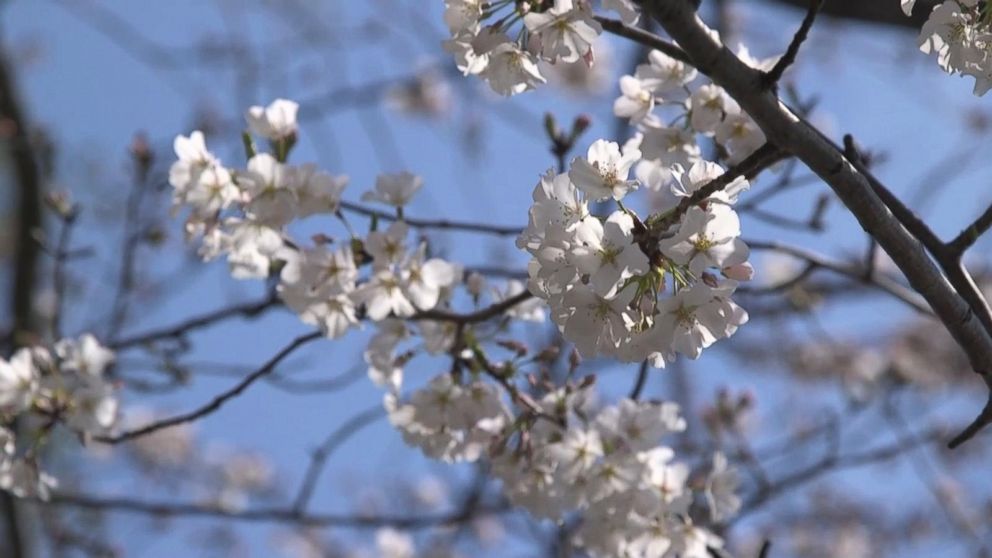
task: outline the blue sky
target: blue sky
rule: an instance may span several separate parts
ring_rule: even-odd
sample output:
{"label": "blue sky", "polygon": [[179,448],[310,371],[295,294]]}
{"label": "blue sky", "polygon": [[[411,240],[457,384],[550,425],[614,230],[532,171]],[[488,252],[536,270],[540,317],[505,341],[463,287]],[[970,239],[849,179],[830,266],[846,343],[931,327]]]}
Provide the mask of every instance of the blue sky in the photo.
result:
{"label": "blue sky", "polygon": [[[107,36],[106,24],[81,16],[88,2],[6,1],[1,14],[6,49],[22,54],[19,75],[30,117],[52,135],[58,147],[58,188],[70,190],[84,204],[81,244],[95,243],[99,255],[77,271],[88,280],[68,316],[76,331],[100,321],[109,296],[107,279],[114,277],[117,250],[103,217],[118,213],[127,187],[126,147],[137,130],[146,133],[163,165],[171,159],[171,137],[190,131],[195,108],[208,107],[235,119],[248,104],[264,104],[278,96],[307,100],[323,92],[409,74],[412,66],[447,60],[441,48],[440,2],[399,1],[409,11],[384,18],[385,2],[316,11],[320,16],[305,22],[286,20],[257,1],[99,1],[151,43],[183,51],[207,37],[237,39],[251,45],[259,82],[225,69],[195,68],[184,62],[173,68],[154,67]],[[615,85],[603,96],[577,99],[550,88],[509,101],[478,94],[472,82],[456,84],[456,113],[436,123],[373,109],[338,111],[322,123],[304,122],[294,161],[318,161],[331,172],[352,177],[345,198],[355,201],[381,171],[409,170],[425,177],[426,187],[408,211],[410,215],[523,225],[536,176],[553,164],[541,127],[541,114],[549,109],[565,123],[580,112],[592,115],[594,125],[584,138],[612,137],[616,126],[610,114]],[[982,109],[966,81],[944,76],[933,62],[915,51],[915,37],[907,31],[835,24],[819,22],[792,75],[804,97],[816,97],[816,120],[835,138],[850,131],[864,146],[884,148],[888,158],[877,174],[897,193],[912,198],[938,192],[919,207],[942,235],[950,235],[989,202],[988,173],[973,164],[954,177],[928,171],[956,148],[979,139],[966,130],[964,116]],[[363,379],[344,392],[291,395],[261,384],[196,426],[201,438],[269,454],[291,492],[313,448],[341,421],[376,403],[379,393]],[[382,421],[334,457],[313,505],[319,510],[342,511],[378,478],[415,477],[429,471],[445,474],[445,468],[419,460]],[[129,331],[141,330],[264,293],[262,284],[232,280],[222,264],[213,263],[198,272],[175,275],[167,287],[178,292],[164,304],[137,303]],[[228,323],[198,335],[190,359],[250,365],[260,363],[307,328],[287,312],[276,312],[252,323]],[[744,40],[760,56],[782,51],[802,14],[754,2],[738,2]],[[717,386],[769,389],[774,394],[790,388],[766,375],[743,369],[717,350],[689,365],[701,397],[710,397]],[[838,338],[872,336],[896,324],[907,312],[890,302],[826,310],[822,321]],[[329,378],[350,368],[360,357],[365,335],[356,334],[339,343],[313,343],[294,364],[301,378]],[[522,269],[525,261],[508,240],[456,234],[435,235],[439,247],[469,265],[494,261]],[[832,254],[861,253],[866,241],[855,221],[835,202],[829,211],[829,235],[794,234],[788,241]],[[176,412],[196,407],[232,382],[229,378],[195,377],[189,388],[164,397],[125,393],[126,401]],[[142,266],[152,276],[183,268],[180,220],[166,220],[169,244],[160,256],[145,252]],[[152,547],[137,529],[134,535],[116,538],[137,556],[169,556],[189,543],[185,535],[165,535]],[[824,185],[814,184],[780,198],[768,209],[802,218]],[[127,476],[98,480],[92,488],[108,495],[145,489],[140,482]],[[465,124],[471,116],[479,121],[483,154],[475,157],[465,154]],[[246,556],[268,556],[272,530],[242,530],[254,548]],[[212,141],[219,156],[233,164],[242,156],[236,135]],[[261,46],[296,41],[308,33],[319,37],[295,52],[277,55]],[[746,237],[781,238],[782,232],[745,217]],[[409,378],[430,377],[440,363],[423,362],[410,367]],[[384,41],[359,38],[371,21],[382,26]],[[614,41],[617,66],[627,66],[628,49]],[[624,382],[605,382],[604,391],[621,392],[630,382],[619,373]],[[659,376],[648,389],[662,395],[665,383]],[[328,30],[336,30],[344,36],[327,40]]]}

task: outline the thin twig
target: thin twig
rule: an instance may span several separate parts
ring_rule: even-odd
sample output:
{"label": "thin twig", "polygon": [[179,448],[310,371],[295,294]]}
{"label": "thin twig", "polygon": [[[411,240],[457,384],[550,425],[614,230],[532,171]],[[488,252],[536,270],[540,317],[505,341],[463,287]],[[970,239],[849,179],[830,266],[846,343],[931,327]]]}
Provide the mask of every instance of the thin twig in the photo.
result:
{"label": "thin twig", "polygon": [[725,172],[694,191],[691,195],[682,199],[676,208],[651,225],[653,231],[664,231],[681,220],[682,216],[692,207],[697,205],[714,194],[722,190],[742,177],[751,180],[758,174],[783,158],[783,152],[771,143],[765,143],[753,153],[740,162],[728,168]]}
{"label": "thin twig", "polygon": [[187,319],[177,324],[141,333],[110,342],[108,345],[111,349],[120,350],[140,345],[144,345],[166,339],[174,339],[183,337],[193,330],[199,329],[233,317],[255,317],[267,310],[280,304],[277,294],[274,290],[261,300],[238,304]]}
{"label": "thin twig", "polygon": [[776,63],[773,68],[764,75],[766,87],[774,87],[781,78],[783,74],[795,61],[803,42],[807,39],[809,33],[815,21],[816,17],[825,0],[810,0],[809,8],[800,26],[789,45],[785,53]]}
{"label": "thin twig", "polygon": [[193,411],[149,424],[143,427],[123,432],[117,435],[101,436],[94,437],[98,441],[110,444],[116,444],[155,432],[170,427],[195,421],[216,411],[228,401],[238,396],[256,381],[273,372],[277,365],[299,347],[305,344],[322,337],[322,333],[318,331],[298,337],[282,349],[259,368],[247,376],[235,386],[217,396],[207,404]]}
{"label": "thin twig", "polygon": [[471,313],[462,314],[441,310],[429,310],[418,312],[407,319],[415,321],[429,320],[440,321],[446,321],[465,324],[482,322],[500,316],[505,312],[517,305],[530,299],[534,296],[528,291],[524,291],[511,297],[482,309]]}
{"label": "thin twig", "polygon": [[750,249],[757,250],[765,250],[779,252],[796,258],[818,267],[823,268],[848,277],[859,282],[863,282],[891,295],[925,315],[932,315],[931,309],[919,295],[908,288],[883,275],[875,274],[870,281],[866,281],[863,270],[859,267],[831,260],[813,252],[797,247],[778,242],[773,242],[745,240]]}
{"label": "thin twig", "polygon": [[965,428],[948,443],[948,447],[953,450],[972,438],[981,430],[992,423],[992,397],[991,395],[985,406],[979,415]]}
{"label": "thin twig", "polygon": [[333,452],[355,434],[385,415],[382,405],[377,405],[354,416],[339,426],[311,455],[311,460],[294,502],[293,509],[298,513],[302,514],[311,500],[326,462]]}
{"label": "thin twig", "polygon": [[684,63],[691,64],[691,59],[680,47],[654,34],[644,30],[626,25],[621,21],[600,16],[594,16],[595,20],[602,26],[604,30],[615,35],[627,38],[639,44],[658,50],[675,59]]}
{"label": "thin twig", "polygon": [[647,377],[649,370],[649,364],[648,360],[644,360],[640,365],[637,377],[634,385],[628,397],[634,401],[638,400],[645,386]]}
{"label": "thin twig", "polygon": [[[487,225],[481,223],[444,220],[417,219],[405,217],[403,221],[411,227],[421,229],[433,229],[472,232],[502,236],[512,236],[519,235],[523,229],[519,227]],[[395,213],[386,212],[363,206],[352,202],[341,201],[341,209],[353,213],[376,218],[383,221],[396,221],[397,217]]]}
{"label": "thin twig", "polygon": [[79,494],[53,494],[49,502],[35,501],[38,505],[65,506],[107,511],[135,513],[156,517],[216,518],[252,522],[273,522],[315,526],[328,526],[358,528],[375,528],[388,526],[400,529],[419,529],[458,524],[475,518],[503,513],[511,508],[505,504],[477,506],[468,513],[461,510],[452,513],[433,515],[385,515],[301,514],[290,508],[262,508],[237,511],[206,504],[145,501],[126,497],[97,497]]}
{"label": "thin twig", "polygon": [[950,253],[959,257],[970,247],[986,232],[992,227],[992,205],[990,205],[973,223],[966,228],[956,237],[948,243],[948,248]]}

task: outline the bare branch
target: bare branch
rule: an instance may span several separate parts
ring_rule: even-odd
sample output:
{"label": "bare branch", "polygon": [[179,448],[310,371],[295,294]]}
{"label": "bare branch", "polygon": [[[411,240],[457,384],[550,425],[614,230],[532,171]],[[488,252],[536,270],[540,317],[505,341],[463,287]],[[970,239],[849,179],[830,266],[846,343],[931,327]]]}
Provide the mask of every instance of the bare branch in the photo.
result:
{"label": "bare branch", "polygon": [[299,347],[323,336],[322,332],[314,332],[296,338],[259,368],[247,376],[240,382],[232,388],[215,397],[211,402],[191,412],[179,415],[163,420],[154,422],[143,427],[123,432],[117,435],[94,437],[98,441],[110,444],[116,444],[174,426],[195,421],[216,411],[228,401],[238,396],[256,381],[273,372],[276,366]]}
{"label": "bare branch", "polygon": [[956,237],[948,243],[950,253],[959,257],[970,247],[986,232],[992,227],[992,205],[990,205],[973,223],[966,228]]}
{"label": "bare branch", "polygon": [[795,61],[801,46],[808,36],[819,11],[823,7],[824,0],[810,0],[809,7],[800,27],[797,31],[789,45],[786,52],[777,62],[772,69],[765,74],[765,85],[768,87],[774,87],[781,78],[783,74]]}
{"label": "bare branch", "polygon": [[615,35],[627,38],[637,43],[650,48],[658,50],[675,59],[685,63],[691,63],[690,59],[682,49],[668,41],[654,34],[636,27],[632,27],[625,24],[621,21],[600,16],[594,16],[595,20],[600,23],[604,30]]}
{"label": "bare branch", "polygon": [[312,454],[311,460],[294,502],[293,509],[298,513],[304,512],[313,495],[326,462],[333,452],[355,434],[384,416],[385,412],[382,405],[377,405],[354,416],[340,425]]}
{"label": "bare branch", "polygon": [[447,321],[465,324],[482,322],[500,316],[509,309],[533,297],[529,291],[524,291],[509,298],[472,313],[462,314],[441,310],[430,310],[418,312],[407,319],[417,321],[425,320]]}
{"label": "bare branch", "polygon": [[[898,299],[924,315],[932,315],[932,311],[921,297],[904,286],[882,275],[874,274],[870,280],[866,279],[863,270],[859,267],[831,260],[816,253],[797,247],[778,242],[772,242],[745,240],[750,249],[774,251],[794,257],[807,262],[807,268],[794,277],[771,288],[778,289],[787,288],[801,281],[816,268],[826,269],[850,278],[855,281],[868,284]],[[741,292],[754,292],[761,293],[762,289],[750,289],[742,287]],[[813,269],[808,268],[813,265]]]}
{"label": "bare branch", "polygon": [[461,510],[452,513],[433,515],[390,516],[386,515],[302,514],[287,508],[263,508],[235,511],[207,504],[146,501],[123,497],[98,497],[80,494],[53,494],[48,502],[33,500],[39,506],[66,506],[105,511],[140,514],[155,517],[214,518],[251,522],[268,522],[298,524],[308,526],[327,526],[353,528],[376,528],[389,526],[400,529],[422,529],[459,524],[480,517],[504,513],[510,509],[508,505],[502,504],[486,506],[476,506],[467,512]]}
{"label": "bare branch", "polygon": [[[519,227],[487,225],[482,223],[453,221],[441,219],[437,220],[409,218],[404,217],[403,221],[411,227],[419,229],[434,229],[473,232],[503,236],[512,236],[519,235],[523,229]],[[342,201],[341,208],[346,211],[391,222],[398,220],[396,214],[366,207],[352,202]]]}
{"label": "bare branch", "polygon": [[233,317],[255,317],[267,310],[280,304],[277,294],[274,290],[264,298],[257,301],[242,303],[194,317],[174,325],[149,331],[109,342],[108,346],[116,351],[140,345],[144,345],[166,339],[174,339],[183,337],[193,330],[200,329]]}

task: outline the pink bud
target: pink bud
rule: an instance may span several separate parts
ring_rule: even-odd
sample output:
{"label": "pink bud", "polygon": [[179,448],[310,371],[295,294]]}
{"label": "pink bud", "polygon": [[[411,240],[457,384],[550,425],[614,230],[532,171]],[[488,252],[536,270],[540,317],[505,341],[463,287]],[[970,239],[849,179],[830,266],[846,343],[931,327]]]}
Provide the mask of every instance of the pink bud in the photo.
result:
{"label": "pink bud", "polygon": [[746,262],[739,264],[722,269],[722,274],[728,278],[739,281],[750,281],[754,274],[754,268],[750,263]]}

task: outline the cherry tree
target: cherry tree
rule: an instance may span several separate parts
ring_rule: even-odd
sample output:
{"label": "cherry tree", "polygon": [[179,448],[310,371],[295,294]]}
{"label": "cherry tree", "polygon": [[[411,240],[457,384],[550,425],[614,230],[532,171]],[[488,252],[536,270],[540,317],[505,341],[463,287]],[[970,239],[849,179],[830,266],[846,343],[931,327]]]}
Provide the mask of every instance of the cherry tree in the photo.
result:
{"label": "cherry tree", "polygon": [[[443,26],[443,40],[415,23],[404,32],[425,37],[440,61],[398,79],[335,91],[317,100],[276,95],[241,108],[237,118],[205,117],[159,146],[139,135],[129,150],[132,190],[122,202],[123,242],[113,246],[99,222],[83,222],[93,200],[58,188],[21,107],[10,62],[0,75],[0,110],[6,122],[19,205],[5,356],[0,362],[0,478],[3,556],[128,554],[129,542],[115,527],[135,517],[215,522],[218,534],[197,537],[214,553],[298,556],[453,556],[475,551],[600,557],[821,556],[922,555],[934,547],[979,557],[990,553],[987,427],[992,421],[992,317],[980,241],[992,224],[992,210],[979,192],[965,192],[955,206],[956,236],[945,237],[880,177],[884,154],[826,126],[805,81],[827,48],[814,41],[818,26],[854,20],[914,29],[896,33],[922,72],[957,74],[973,80],[976,98],[992,88],[992,6],[980,0],[846,2],[811,0],[801,12],[785,11],[792,26],[766,58],[745,39],[761,22],[734,22],[736,2],[676,0],[437,0],[436,5],[393,6]],[[455,94],[471,108],[456,118],[467,129],[480,111],[501,114],[547,154],[526,184],[506,184],[491,196],[529,205],[510,226],[449,215],[418,215],[440,191],[419,168],[350,160],[330,167],[308,159],[304,145],[325,111],[358,110],[374,146],[403,152],[380,121],[365,123],[368,99],[388,114],[441,118]],[[294,475],[283,475],[268,457],[239,447],[212,451],[195,431],[265,384],[289,392],[322,394],[327,405],[353,381],[370,388],[369,408],[345,420],[296,426],[326,436]],[[329,460],[349,440],[370,445],[402,442],[407,459],[435,472],[426,479],[361,477],[381,498],[369,507],[356,496],[343,512],[314,511],[330,490],[320,482]],[[202,400],[183,389],[212,365],[191,360],[198,333],[239,319],[256,333],[224,337],[231,348],[287,336],[266,318],[281,310],[293,314],[299,333]],[[225,269],[225,284],[263,294],[152,327],[136,328],[142,288],[162,299],[198,269]],[[145,39],[106,7],[68,3],[62,7],[152,65],[169,63],[176,54]],[[110,303],[89,316],[72,285],[86,282],[87,259],[102,251],[117,262]],[[840,228],[863,231],[865,253],[834,256],[804,246],[802,239],[826,231],[828,209]],[[866,317],[880,305],[892,316],[878,338],[835,338],[831,311]],[[532,112],[531,105],[579,91],[612,117],[612,133],[583,113]],[[358,365],[337,354],[315,379],[296,380],[294,359],[317,347],[351,352]],[[891,478],[898,497],[884,510],[868,472],[906,462],[916,479]],[[288,6],[266,14],[316,26],[289,53],[320,49],[322,31],[308,7]],[[245,45],[233,41],[200,49],[190,64],[244,64]],[[443,234],[491,239],[494,255],[483,262],[459,258]],[[183,272],[173,277],[141,271],[185,252]],[[265,545],[236,527],[252,521],[279,526]],[[748,369],[749,389],[698,389]],[[936,168],[936,184],[964,165],[964,148]],[[246,428],[263,431],[279,410],[260,407]],[[117,474],[133,475],[152,495],[123,492]],[[155,408],[154,394],[174,391],[179,409]],[[628,67],[602,69],[619,49],[632,54]],[[390,428],[376,437],[362,431],[382,418]],[[496,145],[489,155],[499,165],[514,165]],[[373,165],[369,181],[347,176]],[[861,55],[849,51],[839,61],[854,65]],[[358,48],[332,32],[337,48]],[[774,202],[791,195],[786,215]],[[607,94],[589,94],[604,79]]]}

